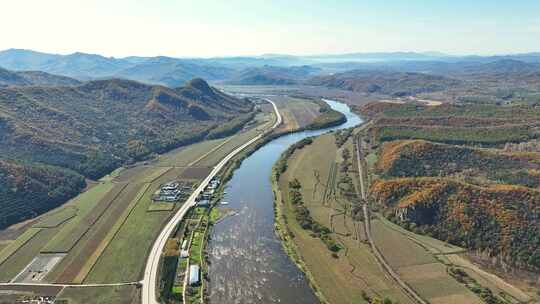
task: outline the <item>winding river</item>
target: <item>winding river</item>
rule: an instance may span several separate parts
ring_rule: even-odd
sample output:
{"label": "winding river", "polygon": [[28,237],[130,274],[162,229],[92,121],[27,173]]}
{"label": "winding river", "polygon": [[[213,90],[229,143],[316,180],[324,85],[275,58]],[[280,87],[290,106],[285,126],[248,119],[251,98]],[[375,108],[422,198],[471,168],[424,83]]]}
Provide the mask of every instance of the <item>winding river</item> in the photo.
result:
{"label": "winding river", "polygon": [[306,137],[315,136],[329,131],[351,127],[363,122],[356,114],[352,113],[347,105],[329,100],[325,100],[332,108],[343,113],[347,118],[347,122],[339,126],[320,130],[299,132],[283,136],[266,144],[242,162],[227,185],[224,200],[230,204],[222,207],[235,210],[237,214],[226,218],[214,226],[208,247],[210,258],[209,278],[210,302],[215,303],[291,303],[314,304],[318,301],[303,274],[287,256],[274,232],[274,224],[273,195],[270,178],[273,165],[284,151],[291,145]]}

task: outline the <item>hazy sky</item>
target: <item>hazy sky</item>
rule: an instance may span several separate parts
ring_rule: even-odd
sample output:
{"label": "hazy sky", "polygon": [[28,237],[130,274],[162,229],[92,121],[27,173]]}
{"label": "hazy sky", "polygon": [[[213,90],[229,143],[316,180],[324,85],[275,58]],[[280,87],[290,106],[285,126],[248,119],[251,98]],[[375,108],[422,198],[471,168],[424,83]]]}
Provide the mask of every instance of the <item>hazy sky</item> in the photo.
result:
{"label": "hazy sky", "polygon": [[540,0],[355,0],[260,0],[144,0],[138,1],[116,0],[0,0],[0,49],[21,48],[64,54],[77,51],[102,54],[108,56],[148,55],[189,56],[202,57],[236,55],[252,55],[268,53],[306,54],[384,51],[439,51],[457,54],[486,54],[540,51]]}

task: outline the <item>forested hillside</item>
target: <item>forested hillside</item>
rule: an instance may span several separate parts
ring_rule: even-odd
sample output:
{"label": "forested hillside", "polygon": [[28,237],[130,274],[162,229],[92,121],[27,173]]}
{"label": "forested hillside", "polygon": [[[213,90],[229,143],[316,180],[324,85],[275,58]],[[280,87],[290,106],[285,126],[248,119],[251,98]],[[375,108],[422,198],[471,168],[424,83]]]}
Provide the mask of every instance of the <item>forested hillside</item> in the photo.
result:
{"label": "forested hillside", "polygon": [[13,161],[0,160],[0,230],[12,223],[21,221],[38,215],[60,205],[75,195],[85,187],[85,182],[84,177],[74,172],[57,167],[37,164],[26,164]]}
{"label": "forested hillside", "polygon": [[537,107],[524,105],[510,106],[463,104],[448,104],[436,106],[428,106],[416,103],[399,104],[381,102],[368,104],[358,110],[373,121],[367,131],[369,145],[377,159],[371,166],[376,178],[371,187],[372,199],[389,218],[406,228],[438,238],[470,249],[494,264],[506,267],[511,266],[536,272],[540,271],[540,189],[540,153],[534,151],[534,144],[540,136],[540,113]]}
{"label": "forested hillside", "polygon": [[481,149],[469,147],[439,144],[421,140],[408,140],[406,141],[395,141],[384,143],[380,153],[376,168],[381,175],[387,177],[454,176],[466,179],[470,182],[481,183],[505,183],[526,186],[535,188],[540,186],[540,153],[532,152],[509,152],[493,149]]}
{"label": "forested hillside", "polygon": [[[155,153],[159,153],[209,137],[213,138],[232,134],[252,117],[253,105],[250,101],[231,97],[211,87],[203,79],[194,79],[184,86],[172,89],[160,86],[153,86],[127,80],[113,79],[86,82],[75,86],[35,87],[12,86],[0,89],[0,160],[21,161],[29,168],[41,168],[42,164],[56,167],[46,167],[52,173],[59,167],[72,170],[83,176],[94,179],[101,177],[120,165],[144,159]],[[34,205],[49,201],[54,202],[73,195],[79,188],[69,187],[56,189],[58,199],[45,200],[23,199],[19,204],[27,204],[29,209],[34,210]],[[21,178],[30,180],[29,170],[18,170]],[[0,207],[11,202],[7,196],[1,196]],[[20,187],[17,196],[27,198],[25,192],[28,188]],[[1,213],[7,209],[0,208],[0,216],[6,216]],[[36,212],[44,208],[35,207]]]}
{"label": "forested hillside", "polygon": [[540,137],[540,108],[526,105],[514,106],[483,105],[469,104],[444,104],[440,106],[430,106],[415,104],[397,104],[382,102],[368,104],[357,110],[364,115],[375,120],[375,125],[371,130],[373,136],[382,141],[386,141],[402,139],[421,139],[450,144],[463,144],[502,147],[508,142],[517,143]]}
{"label": "forested hillside", "polygon": [[505,263],[534,271],[540,271],[540,228],[538,224],[540,216],[540,191],[526,187],[504,186],[480,187],[447,179],[435,178],[403,178],[405,179],[378,180],[370,187],[373,198],[387,208],[387,215],[407,228],[461,246],[476,250],[490,256],[498,258]]}

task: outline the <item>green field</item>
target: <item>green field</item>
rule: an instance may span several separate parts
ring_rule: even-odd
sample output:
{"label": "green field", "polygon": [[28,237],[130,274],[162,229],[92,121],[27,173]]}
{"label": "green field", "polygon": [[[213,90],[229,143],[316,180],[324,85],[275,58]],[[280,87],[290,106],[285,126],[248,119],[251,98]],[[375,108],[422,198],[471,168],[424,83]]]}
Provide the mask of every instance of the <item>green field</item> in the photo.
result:
{"label": "green field", "polygon": [[38,228],[31,228],[26,231],[14,241],[12,242],[0,251],[0,265],[4,263],[5,261],[25,244],[29,241],[37,234],[42,230]]}
{"label": "green field", "polygon": [[[145,193],[132,211],[127,219],[103,252],[86,278],[84,282],[89,283],[126,282],[139,280],[140,276],[145,264],[146,256],[154,239],[158,233],[160,228],[170,216],[170,212],[147,212],[149,207],[152,203],[151,198],[152,194],[160,185],[153,183]],[[137,243],[137,247],[132,245]]]}
{"label": "green field", "polygon": [[150,205],[148,209],[149,212],[171,211],[175,209],[175,203],[171,202],[155,202],[151,204]]}
{"label": "green field", "polygon": [[206,141],[188,146],[180,148],[160,156],[158,163],[165,166],[187,166],[198,159],[203,155],[217,146],[224,142],[227,138],[222,139],[218,139]]}
{"label": "green field", "polygon": [[77,208],[74,206],[66,206],[57,211],[48,214],[41,218],[37,223],[32,226],[35,228],[54,228],[76,216],[78,212]]}
{"label": "green field", "polygon": [[112,201],[124,188],[126,184],[114,184],[110,183],[104,183],[91,189],[87,192],[77,198],[76,206],[78,210],[77,214],[73,219],[66,223],[57,235],[43,248],[42,252],[51,252],[55,253],[62,252],[68,252],[88,230],[110,205]]}
{"label": "green field", "polygon": [[8,282],[28,265],[36,255],[38,255],[47,242],[52,239],[55,234],[58,233],[62,225],[56,228],[46,229],[40,229],[39,232],[17,250],[15,255],[14,253],[0,265],[0,282]]}

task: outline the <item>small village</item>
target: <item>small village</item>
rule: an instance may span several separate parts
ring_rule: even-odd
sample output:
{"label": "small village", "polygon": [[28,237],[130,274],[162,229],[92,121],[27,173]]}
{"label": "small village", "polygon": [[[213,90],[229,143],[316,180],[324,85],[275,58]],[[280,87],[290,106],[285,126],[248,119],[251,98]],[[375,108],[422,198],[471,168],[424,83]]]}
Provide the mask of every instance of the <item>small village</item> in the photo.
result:
{"label": "small village", "polygon": [[[206,270],[204,249],[209,225],[212,220],[212,213],[217,211],[209,210],[221,184],[219,177],[214,177],[203,190],[197,195],[195,207],[190,210],[185,220],[181,222],[176,232],[168,241],[164,253],[164,268],[161,281],[161,290],[166,297],[175,301],[187,303],[195,303],[200,297],[202,292]],[[185,186],[175,181],[171,181],[161,186],[154,196],[154,201],[184,202],[176,197],[182,197],[185,191],[189,193]]]}

